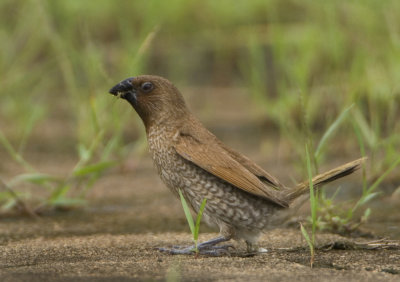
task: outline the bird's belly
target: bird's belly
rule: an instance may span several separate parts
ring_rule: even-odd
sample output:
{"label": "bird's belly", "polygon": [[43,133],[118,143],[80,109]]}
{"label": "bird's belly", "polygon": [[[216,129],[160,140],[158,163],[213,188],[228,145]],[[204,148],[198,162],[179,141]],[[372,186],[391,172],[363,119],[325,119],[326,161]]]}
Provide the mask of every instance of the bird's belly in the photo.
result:
{"label": "bird's belly", "polygon": [[157,169],[162,180],[173,193],[178,196],[179,188],[196,213],[205,197],[207,200],[206,206],[204,211],[205,219],[210,225],[217,225],[226,224],[237,229],[260,230],[268,226],[269,219],[279,208],[266,200],[243,191],[237,188],[206,171],[191,162],[184,159],[174,152],[166,158],[154,158]]}

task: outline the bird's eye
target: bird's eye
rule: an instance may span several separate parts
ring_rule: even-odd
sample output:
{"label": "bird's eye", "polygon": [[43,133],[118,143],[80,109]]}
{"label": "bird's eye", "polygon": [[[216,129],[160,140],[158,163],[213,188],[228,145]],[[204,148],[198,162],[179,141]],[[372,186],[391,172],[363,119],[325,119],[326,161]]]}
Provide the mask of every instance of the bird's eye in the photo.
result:
{"label": "bird's eye", "polygon": [[141,86],[142,91],[146,93],[151,92],[149,91],[153,90],[154,87],[152,83],[150,82],[144,82]]}

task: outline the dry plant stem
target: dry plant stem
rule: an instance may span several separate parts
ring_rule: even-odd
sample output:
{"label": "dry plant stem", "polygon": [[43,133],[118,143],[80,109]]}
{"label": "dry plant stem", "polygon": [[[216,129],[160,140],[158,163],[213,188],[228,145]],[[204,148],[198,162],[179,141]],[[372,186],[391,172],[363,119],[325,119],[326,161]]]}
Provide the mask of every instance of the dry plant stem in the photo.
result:
{"label": "dry plant stem", "polygon": [[337,241],[327,244],[318,247],[318,249],[325,251],[334,250],[332,249],[339,250],[369,250],[388,249],[395,250],[400,249],[400,241],[383,239],[379,239],[381,240],[376,240],[367,242],[363,242],[341,241]]}
{"label": "dry plant stem", "polygon": [[[400,241],[394,240],[382,239],[366,242],[354,242],[345,240],[341,241],[334,241],[330,243],[319,246],[315,246],[315,249],[323,251],[338,250],[380,250],[384,249],[393,250],[400,250]],[[280,248],[270,249],[271,251],[275,251],[296,252],[305,249],[305,247],[296,247],[292,248]]]}
{"label": "dry plant stem", "polygon": [[27,206],[23,200],[21,200],[19,196],[14,192],[12,188],[11,188],[0,179],[0,186],[10,194],[16,201],[18,207],[26,214],[34,218],[39,218],[39,216]]}
{"label": "dry plant stem", "polygon": [[377,240],[363,243],[364,242],[354,242],[355,248],[358,249],[400,249],[400,241],[383,239],[379,239],[381,240]]}

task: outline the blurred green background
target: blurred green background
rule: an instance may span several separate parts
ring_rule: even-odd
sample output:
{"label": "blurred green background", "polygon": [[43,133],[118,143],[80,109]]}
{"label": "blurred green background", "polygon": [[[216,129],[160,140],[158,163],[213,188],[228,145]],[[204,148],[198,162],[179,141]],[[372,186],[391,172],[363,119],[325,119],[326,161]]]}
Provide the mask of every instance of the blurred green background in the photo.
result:
{"label": "blurred green background", "polygon": [[[299,170],[305,174],[304,148],[307,142],[314,150],[314,170],[326,155],[343,159],[349,156],[369,155],[368,181],[375,181],[389,169],[394,183],[399,183],[398,163],[400,154],[400,2],[396,0],[335,1],[275,0],[230,1],[226,0],[180,1],[105,1],[0,0],[0,155],[3,160],[0,167],[0,176],[12,162],[19,164],[21,169],[14,169],[19,178],[10,180],[9,186],[18,187],[17,182],[26,181],[49,187],[53,203],[63,203],[62,197],[70,187],[85,178],[87,187],[91,187],[103,171],[132,150],[142,151],[145,146],[144,130],[139,119],[125,103],[115,103],[115,99],[107,94],[108,89],[122,79],[141,74],[155,74],[167,77],[181,89],[198,88],[213,92],[213,99],[230,99],[229,92],[220,97],[218,89],[241,89],[239,97],[246,99],[246,111],[251,112],[254,120],[262,121],[259,128],[281,137],[297,159]],[[30,152],[49,152],[48,158],[58,155],[74,155],[79,162],[63,181],[39,173],[35,167],[36,157],[30,157]],[[210,126],[223,108],[202,109]],[[324,134],[332,141],[319,142]]]}

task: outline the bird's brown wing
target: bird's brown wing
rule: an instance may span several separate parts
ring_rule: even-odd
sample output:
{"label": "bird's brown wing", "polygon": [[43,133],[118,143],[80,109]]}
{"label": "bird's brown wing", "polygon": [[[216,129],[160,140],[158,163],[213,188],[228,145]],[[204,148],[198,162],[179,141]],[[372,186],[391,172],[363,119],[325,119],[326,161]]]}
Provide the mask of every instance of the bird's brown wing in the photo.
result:
{"label": "bird's brown wing", "polygon": [[241,164],[248,170],[255,175],[263,182],[272,187],[280,189],[287,189],[278,179],[267,172],[251,160],[245,156],[240,153],[235,151],[228,147],[220,141],[219,142],[221,147],[222,147],[227,151],[228,151],[231,157]]}
{"label": "bird's brown wing", "polygon": [[279,197],[279,193],[273,188],[266,185],[254,174],[232,157],[229,151],[220,146],[215,137],[211,133],[199,132],[191,134],[190,132],[181,132],[176,136],[174,147],[178,154],[187,160],[193,163],[212,174],[240,189],[252,194],[265,198],[283,207],[287,207],[288,203]]}

